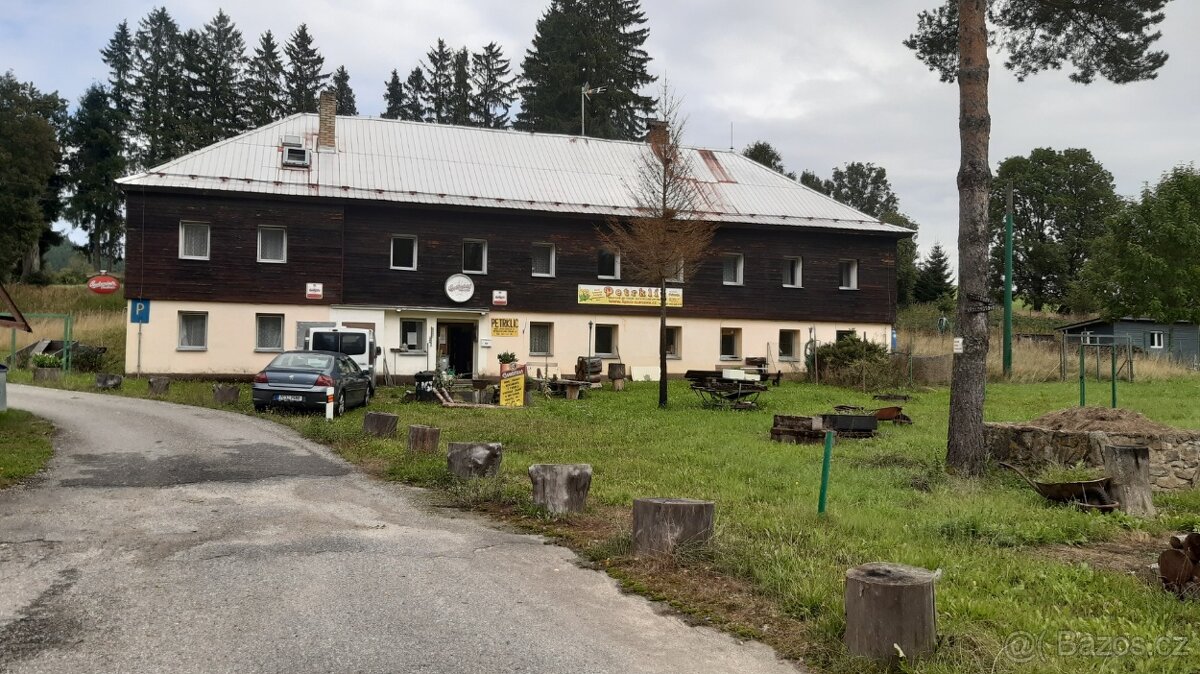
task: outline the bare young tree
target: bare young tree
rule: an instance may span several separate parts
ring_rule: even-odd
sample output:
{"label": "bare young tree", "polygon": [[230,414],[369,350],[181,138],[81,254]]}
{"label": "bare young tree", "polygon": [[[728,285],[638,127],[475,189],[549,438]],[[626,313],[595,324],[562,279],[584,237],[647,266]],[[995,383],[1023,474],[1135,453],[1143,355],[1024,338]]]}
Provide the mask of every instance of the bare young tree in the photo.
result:
{"label": "bare young tree", "polygon": [[622,269],[629,270],[631,279],[659,288],[659,365],[659,408],[667,407],[667,285],[669,281],[679,281],[693,274],[708,254],[716,226],[705,218],[706,203],[694,178],[688,153],[680,144],[686,122],[679,117],[679,101],[665,89],[659,103],[662,120],[648,121],[648,142],[639,160],[635,177],[629,186],[638,214],[628,218],[611,218],[607,227],[598,229],[602,245],[621,256]]}

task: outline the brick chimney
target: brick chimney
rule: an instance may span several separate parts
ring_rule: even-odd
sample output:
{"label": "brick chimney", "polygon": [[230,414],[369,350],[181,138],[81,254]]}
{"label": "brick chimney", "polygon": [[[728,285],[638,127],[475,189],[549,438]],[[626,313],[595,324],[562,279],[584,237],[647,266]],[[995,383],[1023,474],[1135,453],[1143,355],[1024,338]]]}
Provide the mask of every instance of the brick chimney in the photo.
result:
{"label": "brick chimney", "polygon": [[317,142],[317,150],[328,149],[332,150],[336,148],[336,135],[335,131],[336,109],[335,93],[329,89],[325,89],[320,94],[318,107],[319,119],[319,124]]}
{"label": "brick chimney", "polygon": [[665,120],[651,119],[647,119],[646,124],[647,130],[646,141],[657,148],[660,148],[668,143],[669,139],[669,131],[667,122]]}

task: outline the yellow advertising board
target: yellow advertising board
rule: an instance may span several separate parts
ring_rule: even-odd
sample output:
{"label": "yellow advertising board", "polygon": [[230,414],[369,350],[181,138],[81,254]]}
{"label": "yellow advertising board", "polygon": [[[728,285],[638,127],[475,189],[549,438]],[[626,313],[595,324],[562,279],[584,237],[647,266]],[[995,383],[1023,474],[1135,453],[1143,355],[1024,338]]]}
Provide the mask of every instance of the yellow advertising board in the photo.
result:
{"label": "yellow advertising board", "polygon": [[519,319],[515,318],[491,318],[491,335],[494,337],[515,337],[519,336]]}
{"label": "yellow advertising board", "polygon": [[[655,287],[612,286],[604,285],[591,285],[579,284],[578,289],[578,304],[595,305],[658,307],[660,303],[660,289]],[[666,288],[668,307],[683,307],[683,293],[682,288]]]}
{"label": "yellow advertising board", "polygon": [[526,369],[523,365],[501,374],[499,404],[503,407],[520,407],[524,405],[525,377]]}

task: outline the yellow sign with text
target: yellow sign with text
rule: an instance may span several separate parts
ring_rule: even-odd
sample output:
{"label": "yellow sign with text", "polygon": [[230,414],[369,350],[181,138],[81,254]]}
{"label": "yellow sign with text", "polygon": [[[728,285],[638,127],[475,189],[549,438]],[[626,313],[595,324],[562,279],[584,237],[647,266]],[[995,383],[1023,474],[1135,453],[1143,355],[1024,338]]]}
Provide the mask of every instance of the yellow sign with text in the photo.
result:
{"label": "yellow sign with text", "polygon": [[519,407],[524,406],[525,378],[526,370],[523,365],[501,374],[499,404],[503,407]]}
{"label": "yellow sign with text", "polygon": [[491,335],[494,337],[515,337],[519,336],[519,319],[515,318],[491,318]]}
{"label": "yellow sign with text", "polygon": [[[651,306],[656,307],[660,305],[660,289],[655,287],[610,286],[600,285],[589,285],[579,284],[578,289],[578,304],[597,305],[630,306]],[[666,288],[666,303],[668,307],[683,307],[683,293],[682,288]]]}

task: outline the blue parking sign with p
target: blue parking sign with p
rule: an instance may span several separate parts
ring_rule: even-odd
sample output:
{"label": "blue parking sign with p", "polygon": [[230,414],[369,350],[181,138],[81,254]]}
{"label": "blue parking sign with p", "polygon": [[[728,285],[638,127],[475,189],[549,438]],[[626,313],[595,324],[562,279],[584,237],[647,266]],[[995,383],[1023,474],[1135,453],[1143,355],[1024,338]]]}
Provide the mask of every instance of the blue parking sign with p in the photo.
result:
{"label": "blue parking sign with p", "polygon": [[132,299],[130,309],[130,322],[134,324],[148,324],[150,321],[150,301],[146,299]]}

